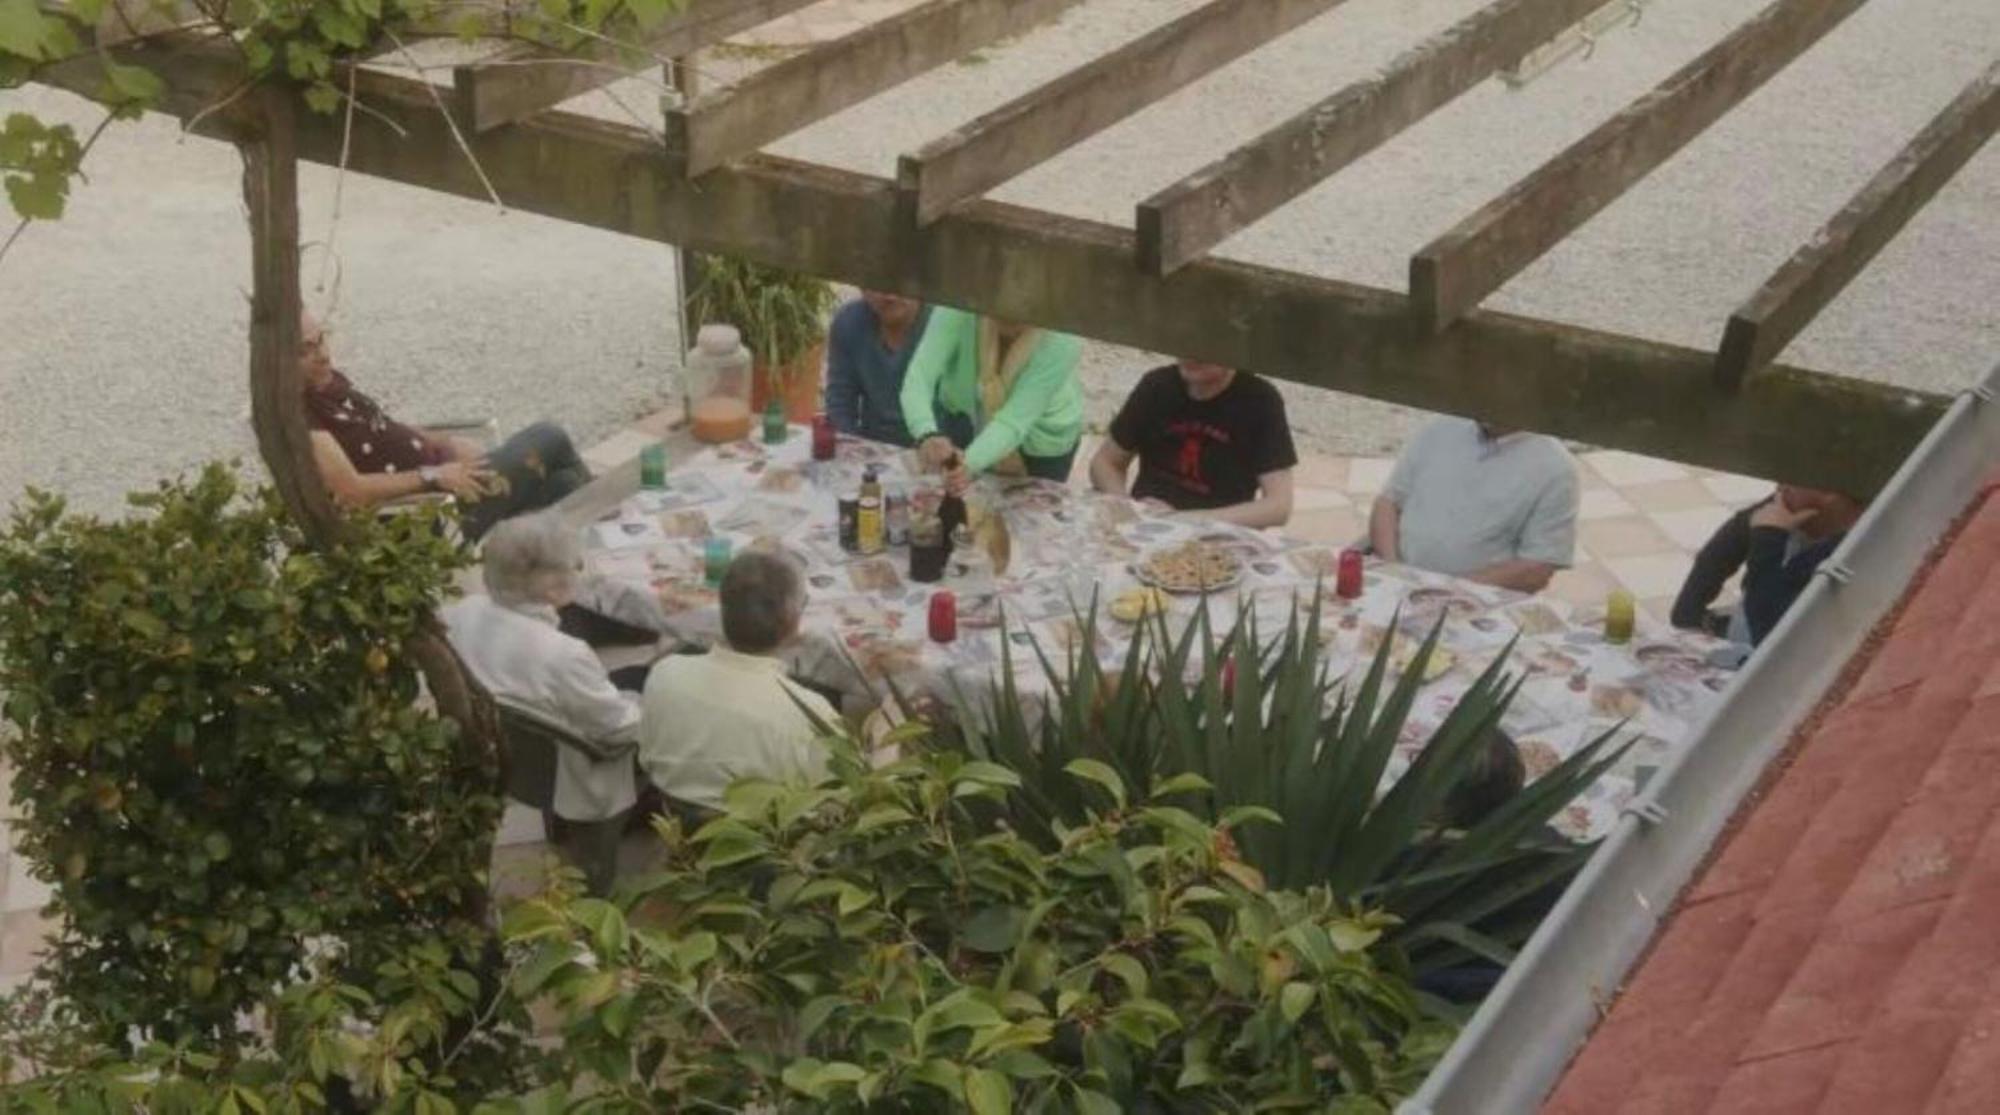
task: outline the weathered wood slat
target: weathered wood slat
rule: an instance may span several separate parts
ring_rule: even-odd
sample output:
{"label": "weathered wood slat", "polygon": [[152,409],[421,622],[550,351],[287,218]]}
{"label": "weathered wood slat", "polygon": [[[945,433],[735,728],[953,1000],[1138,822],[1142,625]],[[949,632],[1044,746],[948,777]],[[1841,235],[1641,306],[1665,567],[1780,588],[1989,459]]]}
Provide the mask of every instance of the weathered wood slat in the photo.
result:
{"label": "weathered wood slat", "polygon": [[1338,5],[1346,0],[1215,0],[988,113],[899,160],[899,186],[918,224],[928,224],[957,202],[984,193]]}
{"label": "weathered wood slat", "polygon": [[[524,42],[512,42],[485,60],[454,68],[454,97],[461,121],[473,131],[484,131],[517,121],[615,81],[633,71],[627,54],[606,43],[590,43],[567,55]],[[652,64],[652,57],[677,58],[720,42],[733,35],[784,16],[816,0],[690,0],[687,8],[666,20],[641,44],[649,56],[639,68]]]}
{"label": "weathered wood slat", "polygon": [[691,109],[667,113],[668,145],[684,159],[688,176],[701,175],[802,128],[999,39],[1023,31],[1053,17],[1080,0],[931,0],[924,4],[753,74],[724,94],[697,102]]}
{"label": "weathered wood slat", "polygon": [[1376,77],[1349,86],[1138,205],[1137,220],[1140,265],[1155,274],[1169,274],[1339,171],[1507,66],[1603,4],[1603,0],[1499,0],[1408,51]]}
{"label": "weathered wood slat", "polygon": [[1410,262],[1410,288],[1421,328],[1435,333],[1444,329],[1649,174],[1800,55],[1862,5],[1866,0],[1777,0],[1635,102],[1418,252]]}
{"label": "weathered wood slat", "polygon": [[2000,129],[2000,62],[1973,81],[1733,314],[1726,325],[1715,368],[1717,384],[1731,390],[1776,358]]}
{"label": "weathered wood slat", "polygon": [[[966,203],[923,231],[902,223],[892,181],[759,155],[689,183],[641,128],[552,111],[469,141],[488,177],[510,207],[625,234],[716,251],[1156,351],[1226,363],[1294,381],[1748,474],[1867,492],[1883,482],[1944,407],[1937,396],[1790,367],[1772,367],[1735,396],[1692,390],[1713,363],[1709,352],[1511,315],[1476,311],[1445,337],[1423,338],[1409,328],[1409,300],[1401,293],[1230,261],[1202,260],[1163,280],[1132,267],[1133,235],[1123,228],[979,200]],[[374,112],[354,114],[348,169],[475,200],[487,195],[419,81],[363,70],[360,95]],[[155,41],[129,53],[169,81],[166,109],[186,119],[232,87],[240,72],[227,53]],[[299,156],[330,165],[342,156],[342,120],[334,115],[300,119]],[[89,94],[100,80],[95,62],[41,71],[39,79]],[[213,134],[212,118],[195,129]]]}
{"label": "weathered wood slat", "polygon": [[108,0],[99,16],[91,42],[96,47],[108,47],[132,40],[204,22],[207,17],[190,0]]}

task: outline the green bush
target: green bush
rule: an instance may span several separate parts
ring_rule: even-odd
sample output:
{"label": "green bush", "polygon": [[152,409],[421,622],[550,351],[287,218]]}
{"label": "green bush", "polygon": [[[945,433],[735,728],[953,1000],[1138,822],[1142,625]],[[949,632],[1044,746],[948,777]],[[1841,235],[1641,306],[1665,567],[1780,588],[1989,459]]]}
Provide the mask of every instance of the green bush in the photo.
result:
{"label": "green bush", "polygon": [[311,550],[269,490],[242,495],[231,471],[212,465],[197,478],[132,498],[137,514],[117,522],[67,514],[59,498],[31,493],[0,540],[0,690],[5,692],[19,849],[52,886],[62,928],[43,973],[84,1023],[117,1042],[133,1026],[165,1040],[230,1031],[238,1013],[293,977],[311,944],[358,983],[417,940],[477,943],[481,930],[460,915],[485,889],[486,856],[500,803],[457,752],[455,727],[418,705],[419,679],[400,650],[438,604],[461,557],[425,516],[357,519],[350,542],[330,553]]}
{"label": "green bush", "polygon": [[808,789],[745,781],[728,792],[725,814],[687,836],[665,823],[666,870],[637,888],[637,916],[605,902],[527,903],[509,913],[506,936],[531,947],[514,972],[516,993],[550,998],[563,1009],[565,1079],[596,1081],[595,1110],[621,1112],[768,1107],[779,1110],[922,1112],[965,1108],[977,1113],[1279,1110],[1376,1112],[1414,1088],[1451,1036],[1447,1026],[1425,1020],[1408,985],[1379,967],[1370,952],[1391,920],[1337,901],[1322,889],[1268,893],[1255,871],[1234,859],[1229,827],[1269,823],[1264,811],[1243,811],[1214,827],[1159,799],[1200,788],[1194,777],[1134,794],[1102,763],[1076,762],[1067,775],[1102,792],[1105,804],[1046,850],[980,820],[979,803],[1005,801],[1020,780],[1005,768],[944,753],[915,755],[877,772],[841,752],[833,782]]}
{"label": "green bush", "polygon": [[[1287,823],[1245,833],[1243,857],[1281,887],[1325,886],[1345,901],[1367,900],[1399,916],[1391,935],[1420,973],[1481,958],[1506,964],[1590,850],[1552,836],[1547,824],[1624,753],[1607,732],[1464,833],[1441,832],[1438,816],[1447,797],[1479,759],[1487,733],[1498,725],[1519,683],[1504,671],[1511,646],[1490,663],[1392,787],[1382,786],[1442,627],[1435,627],[1391,684],[1392,641],[1384,640],[1365,676],[1351,686],[1328,676],[1321,648],[1319,598],[1295,609],[1283,634],[1265,640],[1251,620],[1216,634],[1204,608],[1178,633],[1161,620],[1136,630],[1121,667],[1108,671],[1090,654],[1055,663],[1035,648],[1054,689],[1047,704],[1026,702],[1009,655],[981,710],[962,702],[956,744],[975,758],[999,763],[1024,777],[1023,792],[1010,798],[1003,816],[1012,827],[1049,847],[1105,800],[1064,773],[1079,759],[1102,763],[1130,784],[1146,785],[1197,774],[1209,787],[1180,794],[1175,802],[1200,817],[1218,819],[1246,806],[1270,809]],[[1080,645],[1095,645],[1095,611],[1080,617]]]}
{"label": "green bush", "polygon": [[1045,851],[979,817],[1017,789],[1012,772],[903,739],[912,756],[878,771],[837,743],[831,780],[813,788],[744,781],[728,791],[725,813],[691,834],[662,820],[663,867],[610,902],[578,897],[573,880],[507,913],[508,991],[483,1009],[475,1034],[517,1034],[529,1007],[562,1032],[543,1057],[463,1058],[475,998],[449,990],[469,977],[439,972],[444,950],[420,952],[395,1001],[312,980],[274,997],[272,1040],[229,1059],[192,1046],[152,1045],[131,1058],[0,1025],[0,1082],[24,1058],[38,1062],[41,1075],[0,1092],[32,1111],[87,1111],[108,1095],[107,1109],[318,1112],[338,1093],[365,1109],[426,1114],[533,1115],[562,1112],[620,1115],[665,1111],[1074,1113],[1295,1111],[1382,1115],[1419,1083],[1453,1036],[1448,1024],[1427,1018],[1407,983],[1377,961],[1391,918],[1337,900],[1323,889],[1275,892],[1234,855],[1231,829],[1272,823],[1257,809],[1211,827],[1165,801],[1201,787],[1191,776],[1135,794],[1102,764],[1078,762],[1068,775],[1104,794],[1105,806]]}

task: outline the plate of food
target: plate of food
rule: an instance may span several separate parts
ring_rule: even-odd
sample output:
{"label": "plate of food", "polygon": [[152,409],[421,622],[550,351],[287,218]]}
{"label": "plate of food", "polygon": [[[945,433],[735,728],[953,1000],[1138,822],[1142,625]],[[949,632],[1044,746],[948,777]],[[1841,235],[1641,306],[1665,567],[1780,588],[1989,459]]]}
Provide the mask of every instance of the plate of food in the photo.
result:
{"label": "plate of food", "polygon": [[1240,556],[1223,548],[1196,541],[1157,549],[1146,555],[1136,566],[1134,572],[1146,584],[1170,593],[1187,594],[1219,591],[1239,584],[1244,577],[1245,563]]}
{"label": "plate of food", "polygon": [[1271,552],[1271,543],[1261,535],[1249,532],[1233,533],[1226,531],[1209,531],[1198,536],[1195,542],[1231,553],[1247,561],[1262,557]]}

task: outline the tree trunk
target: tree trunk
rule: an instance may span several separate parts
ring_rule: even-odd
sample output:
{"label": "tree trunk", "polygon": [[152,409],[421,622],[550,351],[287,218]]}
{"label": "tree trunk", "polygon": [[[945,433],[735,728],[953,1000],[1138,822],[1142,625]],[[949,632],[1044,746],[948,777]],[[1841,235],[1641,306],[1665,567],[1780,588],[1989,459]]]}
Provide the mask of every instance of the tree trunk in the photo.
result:
{"label": "tree trunk", "polygon": [[292,90],[267,83],[249,96],[245,134],[238,144],[244,167],[243,189],[251,228],[253,285],[250,327],[252,419],[262,457],[283,500],[315,546],[325,548],[338,544],[343,524],[314,460],[303,400],[304,383],[299,363],[301,310],[296,135]]}
{"label": "tree trunk", "polygon": [[[245,99],[237,143],[244,167],[243,188],[252,235],[253,291],[250,328],[252,419],[261,455],[282,499],[316,548],[339,546],[346,526],[321,476],[312,451],[299,358],[301,311],[295,89],[268,81]],[[490,695],[470,675],[434,620],[404,648],[422,673],[439,712],[459,725],[460,762],[492,793],[503,792],[497,713]],[[466,915],[485,925],[490,897],[484,885],[469,880],[464,907]]]}

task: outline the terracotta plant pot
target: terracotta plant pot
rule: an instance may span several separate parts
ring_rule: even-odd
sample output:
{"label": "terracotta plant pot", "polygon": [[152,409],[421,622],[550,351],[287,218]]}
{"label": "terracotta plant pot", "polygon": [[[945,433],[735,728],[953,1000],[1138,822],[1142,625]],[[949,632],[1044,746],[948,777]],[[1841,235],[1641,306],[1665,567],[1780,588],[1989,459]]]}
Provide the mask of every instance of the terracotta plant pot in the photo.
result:
{"label": "terracotta plant pot", "polygon": [[774,391],[782,401],[789,422],[808,423],[820,408],[823,393],[822,380],[824,345],[816,345],[789,363],[775,368],[761,361],[757,364],[753,375],[751,403],[753,414],[761,414],[774,394],[773,379],[777,381]]}

